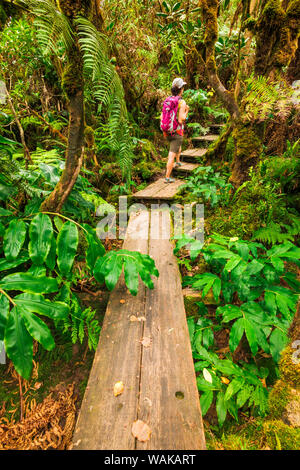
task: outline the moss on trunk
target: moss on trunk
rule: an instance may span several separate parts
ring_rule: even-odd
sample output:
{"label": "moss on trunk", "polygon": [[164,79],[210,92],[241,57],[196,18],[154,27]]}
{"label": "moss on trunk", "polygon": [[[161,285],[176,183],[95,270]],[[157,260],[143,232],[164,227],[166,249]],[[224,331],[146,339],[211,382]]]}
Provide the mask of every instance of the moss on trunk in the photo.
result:
{"label": "moss on trunk", "polygon": [[258,123],[260,124],[238,122],[234,128],[232,135],[235,145],[234,156],[231,169],[232,173],[229,181],[236,187],[240,186],[248,177],[250,167],[255,167],[257,164],[262,152],[263,132],[264,128],[263,123]]}
{"label": "moss on trunk", "polygon": [[287,5],[279,0],[268,0],[258,19],[255,23],[248,21],[247,27],[255,31],[256,43],[255,70],[256,75],[268,75],[276,71],[280,71],[283,67],[288,66],[295,55],[298,45],[300,9],[300,0],[293,0]]}

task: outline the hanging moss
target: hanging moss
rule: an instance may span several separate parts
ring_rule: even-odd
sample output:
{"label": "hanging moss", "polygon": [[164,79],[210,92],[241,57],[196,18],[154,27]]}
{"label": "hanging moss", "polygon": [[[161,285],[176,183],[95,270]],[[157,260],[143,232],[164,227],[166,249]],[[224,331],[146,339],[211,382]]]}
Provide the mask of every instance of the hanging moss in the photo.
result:
{"label": "hanging moss", "polygon": [[88,126],[86,126],[84,132],[85,141],[87,146],[87,147],[91,148],[94,147],[95,143],[94,130],[92,127]]}
{"label": "hanging moss", "polygon": [[[275,69],[280,69],[288,65],[296,53],[298,41],[299,33],[300,0],[295,0],[290,3],[286,11],[284,10],[280,0],[269,0],[266,4],[255,26],[257,46],[256,49],[255,70],[257,74],[266,74]],[[251,23],[248,25],[251,27]]]}

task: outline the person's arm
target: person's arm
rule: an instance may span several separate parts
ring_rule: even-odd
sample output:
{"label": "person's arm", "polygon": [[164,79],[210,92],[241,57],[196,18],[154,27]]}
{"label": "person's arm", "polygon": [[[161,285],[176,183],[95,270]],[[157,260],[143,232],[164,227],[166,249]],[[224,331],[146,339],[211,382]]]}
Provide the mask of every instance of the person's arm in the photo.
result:
{"label": "person's arm", "polygon": [[186,105],[185,101],[181,101],[180,104],[178,116],[178,120],[179,124],[183,124],[185,121],[187,117],[189,109],[189,107],[190,106]]}

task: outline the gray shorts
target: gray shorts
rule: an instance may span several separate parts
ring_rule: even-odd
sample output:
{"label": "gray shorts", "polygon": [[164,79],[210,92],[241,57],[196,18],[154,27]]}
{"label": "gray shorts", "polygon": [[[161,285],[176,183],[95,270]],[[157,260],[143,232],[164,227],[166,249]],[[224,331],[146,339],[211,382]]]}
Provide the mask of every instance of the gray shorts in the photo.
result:
{"label": "gray shorts", "polygon": [[176,133],[173,135],[169,135],[168,134],[167,139],[170,144],[170,152],[177,153],[179,152],[182,145],[183,140],[183,136],[180,135]]}

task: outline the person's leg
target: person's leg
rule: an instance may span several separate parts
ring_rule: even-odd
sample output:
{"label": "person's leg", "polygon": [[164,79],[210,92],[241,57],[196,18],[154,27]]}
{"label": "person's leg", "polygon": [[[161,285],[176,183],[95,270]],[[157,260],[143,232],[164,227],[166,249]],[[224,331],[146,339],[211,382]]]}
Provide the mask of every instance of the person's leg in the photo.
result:
{"label": "person's leg", "polygon": [[176,155],[176,163],[180,163],[181,148],[180,146],[178,153]]}
{"label": "person's leg", "polygon": [[174,166],[174,162],[176,155],[176,153],[175,153],[170,150],[168,157],[166,173],[166,178],[169,178],[172,172]]}

